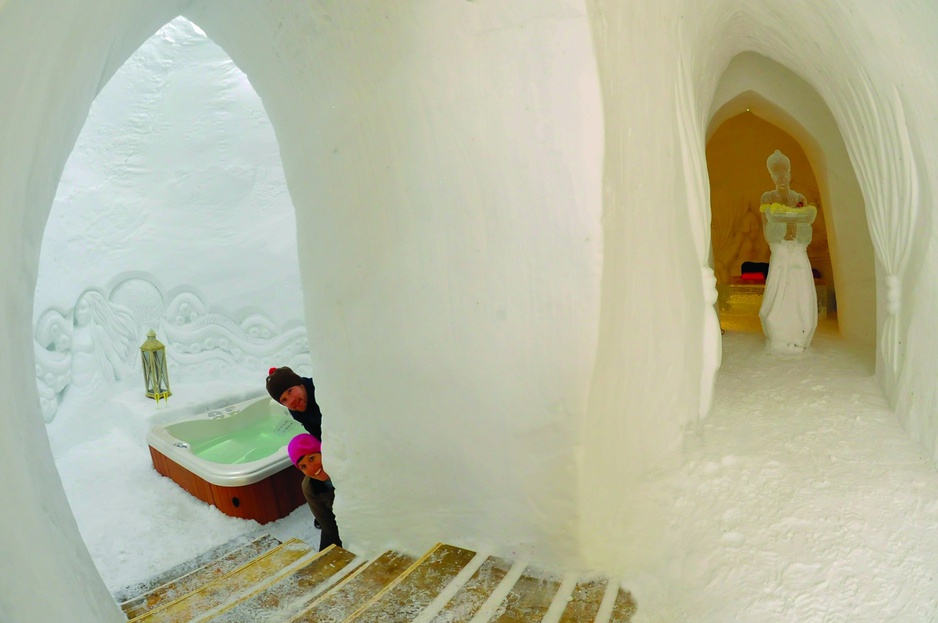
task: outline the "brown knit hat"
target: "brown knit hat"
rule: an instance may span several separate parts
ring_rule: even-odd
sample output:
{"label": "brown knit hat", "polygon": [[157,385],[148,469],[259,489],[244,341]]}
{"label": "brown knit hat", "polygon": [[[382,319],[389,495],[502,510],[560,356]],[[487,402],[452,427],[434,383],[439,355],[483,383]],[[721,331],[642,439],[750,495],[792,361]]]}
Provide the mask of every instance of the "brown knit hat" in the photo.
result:
{"label": "brown knit hat", "polygon": [[269,394],[275,401],[279,402],[284,392],[291,387],[302,384],[302,379],[290,368],[285,366],[278,368],[270,368],[269,373],[266,379],[266,388]]}

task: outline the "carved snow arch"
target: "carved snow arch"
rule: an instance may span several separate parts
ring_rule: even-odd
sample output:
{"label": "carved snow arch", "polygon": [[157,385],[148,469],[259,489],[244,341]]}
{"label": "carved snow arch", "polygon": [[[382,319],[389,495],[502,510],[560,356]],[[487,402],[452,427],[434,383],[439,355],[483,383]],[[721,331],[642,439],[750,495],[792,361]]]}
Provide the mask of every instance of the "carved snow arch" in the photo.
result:
{"label": "carved snow arch", "polygon": [[815,90],[794,74],[777,63],[754,53],[743,53],[734,58],[720,79],[711,109],[707,140],[728,119],[747,110],[791,135],[803,148],[817,178],[821,200],[825,210],[827,230],[838,300],[838,318],[842,335],[851,339],[872,344],[876,337],[873,251],[868,231],[862,192],[839,130],[831,112]]}
{"label": "carved snow arch", "polygon": [[[753,91],[777,102],[788,101],[780,109],[794,115],[800,107],[795,99],[770,97],[775,91],[755,73],[750,73],[750,82],[760,86],[738,86],[723,94],[734,63],[759,59],[767,75],[795,74],[820,100],[833,119],[849,161],[850,184],[855,206],[863,205],[867,225],[865,234],[853,214],[840,225],[842,213],[831,219],[838,251],[841,275],[836,275],[841,334],[876,344],[876,373],[890,403],[895,405],[907,347],[905,336],[909,329],[910,297],[903,289],[922,197],[928,194],[923,153],[925,147],[918,142],[912,103],[900,85],[886,78],[875,48],[856,32],[838,27],[840,7],[816,14],[816,19],[803,20],[778,3],[741,3],[725,0],[711,5],[687,25],[681,52],[693,82],[692,99],[700,122],[714,128],[713,119],[720,107],[745,91]],[[859,274],[876,276],[865,284],[844,281],[855,262],[862,267]],[[900,16],[886,11],[877,15],[885,27],[899,23]],[[803,118],[797,120],[823,145],[822,136]],[[813,160],[809,145],[794,134]],[[836,179],[830,176],[831,193]],[[860,312],[875,309],[876,314]]]}
{"label": "carved snow arch", "polygon": [[[908,300],[902,291],[920,207],[922,164],[917,157],[922,150],[905,111],[911,107],[898,85],[878,85],[867,48],[851,33],[836,28],[833,21],[815,20],[805,24],[790,17],[784,10],[768,21],[755,4],[731,7],[727,2],[723,9],[731,9],[718,32],[709,32],[707,36],[722,43],[703,55],[698,66],[729,67],[732,61],[760,59],[767,74],[796,73],[819,97],[834,120],[850,162],[850,171],[860,191],[872,253],[853,258],[864,266],[864,274],[876,277],[867,288],[844,281],[845,269],[838,280],[839,293],[849,299],[854,292],[860,299],[854,302],[839,300],[847,309],[846,323],[841,319],[841,333],[866,341],[875,334],[877,375],[890,403],[896,404],[898,384],[905,360]],[[839,231],[836,217],[834,228],[841,259],[867,246],[849,244],[844,234],[858,242],[865,238],[851,217]],[[746,89],[766,95],[775,92],[763,83],[761,88],[741,89],[722,100],[715,86],[710,116],[726,101]],[[876,308],[874,329],[864,326],[862,315],[849,312]],[[781,109],[792,113],[798,108],[792,100]],[[798,120],[815,135],[815,130],[802,119]]]}
{"label": "carved snow arch", "polygon": [[[53,420],[63,399],[93,392],[78,381],[105,387],[139,375],[139,345],[151,328],[165,345],[173,385],[242,374],[252,377],[275,361],[309,373],[309,357],[302,311],[295,236],[272,241],[271,230],[292,232],[295,215],[283,182],[279,157],[265,111],[243,75],[191,22],[180,17],[156,32],[101,91],[66,166],[46,229],[37,291],[36,370],[43,416],[47,423]],[[76,352],[76,289],[85,286],[103,324],[84,328],[86,351]],[[75,249],[116,249],[119,261],[85,260]],[[256,265],[280,267],[252,284],[243,282],[243,269]],[[172,247],[141,245],[148,239],[175,240]],[[195,219],[198,237],[184,230],[183,218]],[[244,287],[262,290],[264,301],[246,295]],[[81,227],[95,221],[110,221],[114,227]],[[202,89],[191,89],[194,67]],[[74,370],[77,360],[97,365]],[[223,247],[211,244],[212,239],[227,241]],[[131,156],[136,166],[121,166]],[[203,154],[193,163],[191,151]],[[109,339],[87,339],[106,334]]]}

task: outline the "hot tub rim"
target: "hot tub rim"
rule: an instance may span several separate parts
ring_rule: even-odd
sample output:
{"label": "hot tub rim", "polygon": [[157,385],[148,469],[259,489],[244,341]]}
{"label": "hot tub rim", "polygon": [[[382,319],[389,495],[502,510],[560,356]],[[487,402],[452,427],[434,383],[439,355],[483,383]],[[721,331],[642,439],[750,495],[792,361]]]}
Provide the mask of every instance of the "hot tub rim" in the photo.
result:
{"label": "hot tub rim", "polygon": [[[187,443],[174,437],[167,430],[170,426],[189,421],[211,420],[208,415],[213,410],[191,418],[155,425],[147,433],[147,444],[166,458],[176,463],[197,476],[214,485],[225,487],[239,487],[254,484],[292,465],[284,445],[268,457],[247,463],[235,464],[218,463],[201,458],[194,454],[186,443],[186,448],[176,446],[176,442]],[[242,411],[247,407],[262,401],[278,405],[268,397],[248,399],[230,406]]]}

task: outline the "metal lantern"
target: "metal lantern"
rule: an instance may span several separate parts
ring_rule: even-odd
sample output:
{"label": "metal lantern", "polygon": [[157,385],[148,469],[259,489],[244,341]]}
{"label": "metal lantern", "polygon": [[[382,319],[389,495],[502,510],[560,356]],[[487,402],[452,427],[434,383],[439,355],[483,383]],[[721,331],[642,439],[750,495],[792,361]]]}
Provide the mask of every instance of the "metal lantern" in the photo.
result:
{"label": "metal lantern", "polygon": [[165,400],[171,395],[165,352],[165,346],[157,340],[155,331],[151,329],[147,335],[147,339],[140,348],[141,352],[146,392],[147,397],[155,399],[158,403],[161,398]]}

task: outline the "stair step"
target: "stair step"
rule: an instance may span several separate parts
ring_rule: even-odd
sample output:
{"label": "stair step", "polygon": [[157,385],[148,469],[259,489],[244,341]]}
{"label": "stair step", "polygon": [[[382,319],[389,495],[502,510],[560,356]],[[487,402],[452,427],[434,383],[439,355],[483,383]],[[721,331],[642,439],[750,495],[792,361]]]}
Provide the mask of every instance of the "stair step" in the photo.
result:
{"label": "stair step", "polygon": [[[237,537],[223,544],[214,547],[185,562],[179,564],[150,578],[123,587],[112,592],[115,601],[119,604],[131,601],[139,597],[194,571],[259,538],[257,535],[249,535],[245,534]],[[268,534],[266,538],[273,538]]]}
{"label": "stair step", "polygon": [[[332,546],[318,553],[296,538],[282,543],[267,534],[247,544],[239,540],[237,548],[191,572],[194,562],[177,567],[189,572],[120,605],[132,623],[475,623],[535,623],[547,620],[559,623],[629,623],[637,609],[631,594],[614,581],[598,577],[586,579],[572,575],[563,579],[546,571],[440,542],[419,558],[389,550],[369,563],[340,547]],[[227,550],[216,548],[213,555]],[[195,560],[204,561],[209,553]]]}
{"label": "stair step", "polygon": [[361,567],[348,576],[344,581],[321,596],[308,608],[292,619],[290,623],[338,623],[344,621],[358,609],[404,572],[416,559],[411,556],[395,552],[386,552],[373,561]]}
{"label": "stair step", "polygon": [[311,554],[309,546],[299,540],[291,539],[228,573],[173,601],[163,605],[131,620],[135,623],[153,623],[160,622],[177,623],[191,620],[198,616],[231,602],[245,599],[263,590],[280,579],[283,574],[289,572],[292,564]]}
{"label": "stair step", "polygon": [[512,566],[510,561],[495,557],[489,557],[441,610],[429,623],[464,623],[470,621],[496,588],[505,578]]}
{"label": "stair step", "polygon": [[417,617],[427,606],[475,556],[475,552],[445,544],[437,544],[366,605],[348,619],[347,623],[407,623]]}
{"label": "stair step", "polygon": [[629,623],[637,610],[637,606],[629,592],[620,587],[617,592],[617,594],[609,621],[611,623]]}
{"label": "stair step", "polygon": [[[210,561],[191,571],[171,580],[168,573],[161,576],[169,581],[138,596],[127,600],[119,605],[128,619],[134,619],[148,612],[178,599],[210,582],[226,575],[259,555],[281,545],[280,541],[269,535],[265,535],[229,551],[226,555]],[[211,555],[219,556],[218,549],[212,550]],[[203,555],[198,560],[204,559],[209,556]],[[189,567],[190,563],[184,565]]]}
{"label": "stair step", "polygon": [[350,552],[331,544],[327,549],[323,550],[307,565],[251,598],[238,603],[226,611],[220,613],[211,619],[212,623],[244,623],[248,621],[287,621],[305,608],[324,591],[331,587],[334,582],[340,581],[345,574],[363,561]]}
{"label": "stair step", "polygon": [[549,608],[560,586],[561,582],[556,576],[533,569],[527,569],[516,582],[491,618],[489,623],[535,623],[541,621]]}
{"label": "stair step", "polygon": [[584,621],[594,621],[598,612],[606,591],[607,585],[607,579],[595,579],[577,583],[573,589],[569,602],[557,623],[580,623]]}

